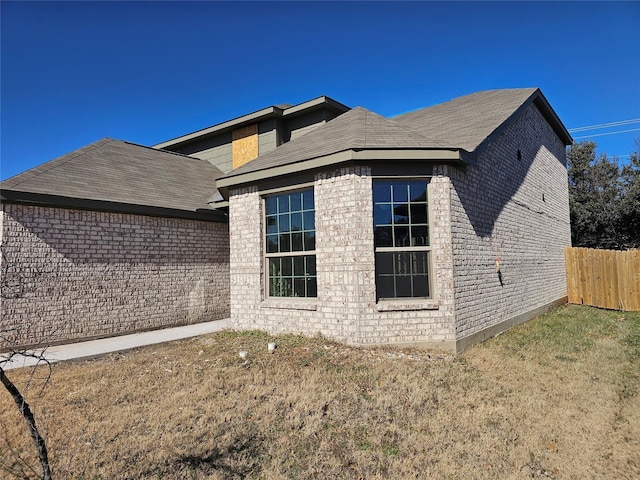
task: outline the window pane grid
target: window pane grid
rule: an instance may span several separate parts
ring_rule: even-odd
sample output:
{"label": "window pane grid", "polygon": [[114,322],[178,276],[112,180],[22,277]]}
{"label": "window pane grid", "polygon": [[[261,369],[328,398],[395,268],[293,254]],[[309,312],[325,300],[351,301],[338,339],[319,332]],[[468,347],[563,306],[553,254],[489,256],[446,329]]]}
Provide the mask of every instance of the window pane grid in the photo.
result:
{"label": "window pane grid", "polygon": [[265,198],[265,255],[268,265],[268,295],[274,297],[317,297],[317,282],[315,266],[315,255],[309,253],[315,251],[315,217],[313,189],[269,196]]}
{"label": "window pane grid", "polygon": [[374,180],[373,186],[374,204],[374,222],[376,261],[377,298],[422,297],[429,297],[429,253],[430,247],[429,236],[427,180]]}
{"label": "window pane grid", "polygon": [[297,256],[277,257],[269,258],[269,295],[276,297],[305,297],[316,296],[317,286],[317,281],[315,267],[315,256],[304,255],[306,256]]}

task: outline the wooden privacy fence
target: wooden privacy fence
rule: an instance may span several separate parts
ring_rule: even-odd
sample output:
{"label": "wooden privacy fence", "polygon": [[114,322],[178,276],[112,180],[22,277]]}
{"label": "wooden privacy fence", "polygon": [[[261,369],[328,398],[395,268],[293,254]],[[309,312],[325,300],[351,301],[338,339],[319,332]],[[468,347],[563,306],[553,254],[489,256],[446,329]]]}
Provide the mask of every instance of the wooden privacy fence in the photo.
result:
{"label": "wooden privacy fence", "polygon": [[626,311],[640,311],[640,250],[621,251],[566,247],[565,251],[568,289],[568,302],[573,303]]}

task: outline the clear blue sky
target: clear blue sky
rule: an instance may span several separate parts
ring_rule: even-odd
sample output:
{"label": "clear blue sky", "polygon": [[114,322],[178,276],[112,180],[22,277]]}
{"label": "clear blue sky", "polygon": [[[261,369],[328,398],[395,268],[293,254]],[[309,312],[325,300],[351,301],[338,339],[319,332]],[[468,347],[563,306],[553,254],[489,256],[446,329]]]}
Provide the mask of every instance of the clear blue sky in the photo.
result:
{"label": "clear blue sky", "polygon": [[[298,103],[324,94],[350,106],[362,106],[388,117],[484,89],[539,86],[568,128],[640,118],[640,2],[571,2],[567,3],[503,2],[395,3],[179,2],[0,2],[1,7],[1,164],[0,178],[6,178],[107,136],[149,146],[277,103]],[[628,155],[640,131],[592,138],[609,154]],[[595,133],[640,128],[640,122],[613,129],[586,132]]]}

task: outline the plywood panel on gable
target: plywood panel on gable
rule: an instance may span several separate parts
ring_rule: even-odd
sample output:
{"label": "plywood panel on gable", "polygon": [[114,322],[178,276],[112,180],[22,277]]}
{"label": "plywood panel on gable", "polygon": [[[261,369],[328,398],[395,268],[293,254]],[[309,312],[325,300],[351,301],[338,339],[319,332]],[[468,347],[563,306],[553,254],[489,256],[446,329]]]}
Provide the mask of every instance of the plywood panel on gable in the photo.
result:
{"label": "plywood panel on gable", "polygon": [[258,125],[254,124],[232,131],[232,158],[233,168],[236,168],[254,159],[258,156]]}

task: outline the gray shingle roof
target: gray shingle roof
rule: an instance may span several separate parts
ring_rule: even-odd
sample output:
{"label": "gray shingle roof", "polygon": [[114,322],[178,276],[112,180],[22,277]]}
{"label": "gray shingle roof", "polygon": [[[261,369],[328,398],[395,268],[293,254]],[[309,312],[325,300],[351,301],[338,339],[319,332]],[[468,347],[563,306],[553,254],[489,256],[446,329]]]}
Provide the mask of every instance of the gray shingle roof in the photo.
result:
{"label": "gray shingle roof", "polygon": [[404,114],[393,118],[398,123],[427,136],[438,139],[445,145],[449,147],[461,148],[467,151],[472,152],[537,92],[538,88],[522,88],[516,89],[487,90],[456,98],[450,101]]}
{"label": "gray shingle roof", "polygon": [[3,181],[0,188],[6,190],[75,198],[190,211],[208,207],[207,200],[215,189],[215,181],[222,173],[219,169],[206,161],[113,139],[106,138]]}
{"label": "gray shingle roof", "polygon": [[439,142],[368,110],[361,107],[356,107],[306,134],[285,144],[226,174],[223,178],[227,178],[246,173],[279,166],[286,165],[347,150],[403,148],[436,148],[444,146]]}
{"label": "gray shingle roof", "polygon": [[571,138],[538,88],[520,88],[483,91],[460,97],[444,103],[411,112],[389,119],[360,107],[343,114],[299,138],[280,146],[276,149],[226,174],[220,178],[228,179],[245,174],[293,164],[347,150],[370,149],[444,149],[465,151],[471,153],[475,152],[494,134],[498,133],[520,109],[535,101],[566,144],[571,143]]}

